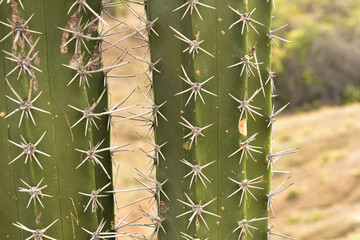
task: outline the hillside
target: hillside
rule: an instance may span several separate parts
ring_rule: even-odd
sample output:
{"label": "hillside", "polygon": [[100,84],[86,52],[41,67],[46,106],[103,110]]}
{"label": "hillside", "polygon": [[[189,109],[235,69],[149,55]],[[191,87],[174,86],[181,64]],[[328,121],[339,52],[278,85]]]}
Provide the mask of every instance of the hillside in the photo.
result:
{"label": "hillside", "polygon": [[[278,216],[275,222],[281,232],[288,233],[299,240],[322,239],[338,239],[355,240],[360,239],[360,167],[359,156],[360,124],[358,120],[360,116],[360,105],[354,105],[343,107],[325,108],[308,113],[297,114],[281,118],[277,121],[274,145],[278,150],[295,146],[300,148],[297,154],[289,156],[280,164],[283,168],[291,171],[294,186],[282,196],[278,198]],[[275,182],[282,181],[278,177]]]}

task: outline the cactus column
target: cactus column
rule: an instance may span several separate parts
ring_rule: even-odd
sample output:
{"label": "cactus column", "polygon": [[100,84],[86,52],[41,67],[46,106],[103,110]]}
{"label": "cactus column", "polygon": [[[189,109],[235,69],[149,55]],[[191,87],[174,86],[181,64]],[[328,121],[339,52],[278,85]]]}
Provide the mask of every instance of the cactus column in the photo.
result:
{"label": "cactus column", "polygon": [[[0,63],[0,144],[1,148],[0,171],[2,177],[0,189],[0,239],[25,239],[32,235],[36,239],[47,236],[57,239],[86,239],[90,237],[89,232],[95,232],[103,218],[108,223],[101,231],[109,230],[114,213],[112,196],[98,197],[91,193],[106,186],[106,190],[111,190],[111,163],[109,150],[103,151],[99,162],[88,152],[89,148],[103,141],[99,148],[104,149],[109,147],[109,132],[107,128],[107,113],[97,114],[107,106],[107,95],[104,89],[104,75],[96,69],[101,69],[101,54],[95,49],[101,1],[70,0],[64,1],[51,0],[45,1],[40,0],[26,1],[11,0],[0,5],[0,59]],[[89,25],[84,35],[71,39],[85,24]],[[79,66],[89,62],[93,65],[91,70],[89,65],[79,70]],[[80,111],[91,106],[96,107],[85,113]],[[98,199],[102,206],[106,206],[105,212],[94,200]],[[92,71],[91,77],[86,71]],[[93,105],[98,99],[99,103]],[[87,157],[86,163],[82,161]]]}
{"label": "cactus column", "polygon": [[267,239],[270,235],[268,228],[269,213],[268,204],[268,196],[270,189],[270,170],[268,160],[270,152],[271,127],[269,123],[271,115],[271,84],[266,84],[270,67],[271,40],[268,34],[270,30],[273,2],[264,0],[245,1],[225,0],[211,0],[205,1],[191,0],[185,1],[148,1],[146,6],[149,23],[148,27],[151,57],[151,62],[156,64],[152,76],[155,104],[167,103],[161,107],[161,112],[168,120],[160,119],[154,130],[157,144],[168,142],[162,151],[166,159],[158,161],[157,178],[159,182],[167,181],[162,188],[170,200],[161,197],[159,215],[163,220],[162,225],[166,232],[159,230],[159,239]]}

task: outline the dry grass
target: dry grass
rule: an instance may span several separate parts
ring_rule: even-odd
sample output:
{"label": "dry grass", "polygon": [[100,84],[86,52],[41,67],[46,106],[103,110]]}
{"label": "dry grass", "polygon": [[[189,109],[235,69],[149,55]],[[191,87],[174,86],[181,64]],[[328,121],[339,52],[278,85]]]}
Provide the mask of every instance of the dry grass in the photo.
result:
{"label": "dry grass", "polygon": [[[275,133],[274,147],[278,150],[295,146],[301,147],[297,153],[281,160],[281,167],[292,171],[292,180],[295,184],[295,190],[291,190],[286,194],[278,197],[278,215],[274,222],[278,231],[294,236],[297,240],[318,239],[324,240],[335,239],[351,239],[354,234],[360,232],[360,180],[358,174],[360,167],[359,156],[360,122],[356,120],[360,118],[360,105],[354,105],[343,107],[325,108],[308,113],[297,114],[280,118],[277,122]],[[283,179],[278,177],[273,182],[279,182]]]}

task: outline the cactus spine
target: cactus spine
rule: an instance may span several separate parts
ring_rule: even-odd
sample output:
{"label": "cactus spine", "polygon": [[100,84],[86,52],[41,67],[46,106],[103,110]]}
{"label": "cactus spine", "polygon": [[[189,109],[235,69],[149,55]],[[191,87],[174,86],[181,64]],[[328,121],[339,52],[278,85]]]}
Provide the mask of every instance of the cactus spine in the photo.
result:
{"label": "cactus spine", "polygon": [[105,192],[112,189],[112,165],[110,152],[116,152],[120,147],[110,147],[108,123],[108,116],[119,109],[106,110],[108,102],[106,81],[104,86],[104,75],[117,65],[102,67],[101,41],[99,28],[101,1],[72,0],[66,1],[51,0],[47,1],[38,0],[30,1],[10,0],[1,2],[0,9],[0,93],[0,142],[1,150],[0,169],[2,178],[0,189],[0,239],[89,239],[92,234],[92,239],[107,238],[119,236],[110,229],[114,219],[114,204],[112,195]]}

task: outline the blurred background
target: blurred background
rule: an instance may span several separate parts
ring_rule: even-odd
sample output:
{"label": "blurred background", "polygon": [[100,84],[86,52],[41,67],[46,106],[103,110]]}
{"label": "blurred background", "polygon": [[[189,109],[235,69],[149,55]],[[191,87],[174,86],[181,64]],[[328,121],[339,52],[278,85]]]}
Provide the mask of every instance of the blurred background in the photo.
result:
{"label": "blurred background", "polygon": [[[283,158],[278,164],[280,168],[291,171],[291,181],[295,183],[291,188],[276,197],[276,218],[272,220],[275,227],[273,231],[291,236],[299,240],[360,240],[360,94],[360,0],[331,1],[327,0],[276,0],[277,11],[273,20],[273,29],[289,23],[288,27],[279,31],[276,35],[294,42],[290,44],[278,41],[280,46],[274,46],[272,60],[276,74],[275,83],[278,95],[275,99],[276,109],[291,101],[286,111],[278,119],[274,129],[273,152],[298,146],[297,153]],[[149,165],[149,160],[139,148],[149,150],[153,148],[136,133],[143,135],[148,127],[137,126],[140,122],[130,121],[117,122],[113,137],[113,144],[118,145],[130,142],[134,151],[118,153],[115,157],[120,166],[116,182],[118,190],[141,187],[133,178],[136,174],[135,167],[145,172]],[[114,103],[126,97],[132,90],[137,89],[128,101],[126,105],[141,104],[146,105],[146,100],[137,88],[144,89],[148,81],[139,61],[128,55],[124,60],[132,62],[115,70],[111,74],[136,74],[135,78],[110,78],[111,101]],[[127,21],[121,25],[116,30],[125,30],[124,35],[142,27],[139,19],[122,7],[108,10],[120,19]],[[135,38],[131,37],[118,44],[137,56],[144,57],[147,48],[132,48],[145,43]],[[117,198],[119,207],[149,195],[145,192],[118,193]],[[143,216],[136,204],[129,207],[120,209],[117,213],[119,218],[133,210],[132,219]],[[122,51],[111,50],[105,54],[105,66],[115,59]],[[147,235],[152,229],[137,228],[136,233]],[[284,177],[274,175],[274,184],[281,183]],[[131,5],[142,14],[141,6]],[[135,112],[146,111],[139,105]],[[143,208],[147,207],[147,201],[143,201]],[[109,38],[112,43],[118,40]]]}

